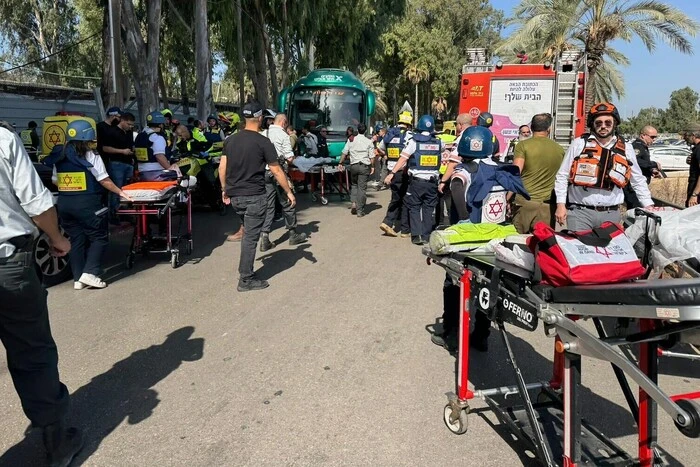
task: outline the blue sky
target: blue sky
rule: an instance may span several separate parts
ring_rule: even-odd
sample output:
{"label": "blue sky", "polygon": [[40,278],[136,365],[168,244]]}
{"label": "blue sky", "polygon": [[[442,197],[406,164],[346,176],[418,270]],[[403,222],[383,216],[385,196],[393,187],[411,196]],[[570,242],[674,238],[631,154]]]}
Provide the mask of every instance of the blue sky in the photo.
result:
{"label": "blue sky", "polygon": [[[615,41],[612,46],[629,58],[631,65],[623,69],[626,95],[618,104],[623,117],[627,117],[636,112],[641,108],[653,106],[663,108],[667,107],[670,95],[673,90],[689,86],[700,93],[700,36],[691,39],[695,55],[685,55],[672,49],[660,41],[653,54],[649,54],[646,48],[638,39],[629,43],[622,41]],[[698,0],[661,0],[683,11],[697,21],[700,21],[700,12]],[[491,4],[496,8],[503,10],[508,17],[511,13],[514,6],[518,4],[519,0],[491,0]]]}

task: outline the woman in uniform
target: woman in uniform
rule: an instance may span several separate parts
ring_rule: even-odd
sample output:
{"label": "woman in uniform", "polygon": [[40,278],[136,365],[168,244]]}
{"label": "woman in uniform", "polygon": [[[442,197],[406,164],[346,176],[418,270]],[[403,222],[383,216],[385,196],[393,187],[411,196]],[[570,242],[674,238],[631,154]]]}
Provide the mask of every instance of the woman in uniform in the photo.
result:
{"label": "woman in uniform", "polygon": [[74,288],[78,290],[88,287],[103,288],[108,285],[99,277],[102,273],[102,261],[108,242],[107,208],[103,202],[104,188],[126,199],[131,200],[124,192],[112,182],[107,173],[104,163],[99,155],[94,152],[96,145],[96,132],[91,122],[81,119],[70,122],[66,129],[66,144],[54,146],[50,155],[45,159],[44,164],[54,167],[54,180],[58,190],[58,199],[57,206],[61,224],[70,239],[72,248],[69,259],[74,279]]}

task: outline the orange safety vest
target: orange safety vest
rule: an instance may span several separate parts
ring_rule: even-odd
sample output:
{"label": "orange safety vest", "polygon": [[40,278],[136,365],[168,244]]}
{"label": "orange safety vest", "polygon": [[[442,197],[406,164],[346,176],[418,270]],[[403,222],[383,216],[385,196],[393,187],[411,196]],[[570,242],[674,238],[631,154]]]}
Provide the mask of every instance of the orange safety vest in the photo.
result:
{"label": "orange safety vest", "polygon": [[625,151],[625,140],[618,135],[615,145],[609,149],[602,147],[597,139],[583,135],[586,144],[580,155],[575,157],[571,168],[569,180],[572,185],[588,188],[597,188],[611,191],[615,186],[623,188],[630,182],[632,170],[632,163],[627,159]]}

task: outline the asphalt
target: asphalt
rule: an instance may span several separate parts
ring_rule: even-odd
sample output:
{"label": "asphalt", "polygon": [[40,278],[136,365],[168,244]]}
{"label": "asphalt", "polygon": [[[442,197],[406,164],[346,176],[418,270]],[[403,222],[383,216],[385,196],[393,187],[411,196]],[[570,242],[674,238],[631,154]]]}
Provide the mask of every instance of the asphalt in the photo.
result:
{"label": "asphalt", "polygon": [[[330,466],[535,465],[530,452],[505,429],[479,399],[474,401],[467,434],[454,436],[442,423],[446,392],[454,390],[455,358],[430,342],[429,329],[441,314],[443,270],[427,265],[418,248],[407,239],[384,237],[378,229],[389,194],[371,192],[367,217],[351,217],[346,203],[333,198],[328,206],[312,203],[302,194],[299,214],[300,230],[311,235],[309,243],[290,248],[281,227],[273,232],[276,247],[255,260],[260,276],[271,281],[268,290],[238,293],[236,283],[240,244],[224,242],[225,234],[238,228],[234,216],[203,212],[195,214],[195,252],[175,271],[164,256],[137,257],[135,269],[126,270],[123,265],[129,238],[128,231],[112,236],[106,289],[74,291],[70,282],[49,288],[49,304],[53,333],[59,349],[61,377],[72,393],[72,421],[85,429],[87,445],[73,466]],[[636,452],[635,427],[608,363],[584,359],[582,401],[583,415],[614,441],[632,453]],[[0,357],[0,466],[41,466],[40,434],[28,428],[4,360]],[[550,379],[553,341],[539,329],[534,333],[514,330],[511,343],[528,381]],[[477,389],[514,383],[499,336],[492,334],[490,354],[472,354],[472,381]],[[698,465],[700,443],[682,436],[665,413],[660,412],[658,440],[672,465]],[[688,392],[700,388],[700,362],[662,359],[660,382],[668,392]]]}

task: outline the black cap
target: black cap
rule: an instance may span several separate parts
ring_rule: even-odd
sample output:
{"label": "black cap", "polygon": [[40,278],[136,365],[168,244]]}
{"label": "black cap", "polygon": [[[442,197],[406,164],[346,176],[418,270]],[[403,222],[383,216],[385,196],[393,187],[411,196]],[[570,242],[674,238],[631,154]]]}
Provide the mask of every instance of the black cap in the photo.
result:
{"label": "black cap", "polygon": [[243,114],[244,118],[257,118],[262,116],[263,109],[261,105],[257,102],[253,101],[246,104],[243,108]]}

